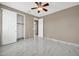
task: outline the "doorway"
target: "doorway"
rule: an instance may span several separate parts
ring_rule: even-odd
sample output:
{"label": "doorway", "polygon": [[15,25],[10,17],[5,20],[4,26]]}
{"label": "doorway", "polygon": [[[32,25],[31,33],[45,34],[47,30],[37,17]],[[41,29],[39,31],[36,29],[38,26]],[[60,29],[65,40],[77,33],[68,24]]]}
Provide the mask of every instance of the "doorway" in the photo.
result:
{"label": "doorway", "polygon": [[24,16],[20,14],[17,14],[17,41],[18,41],[22,39],[24,39]]}
{"label": "doorway", "polygon": [[39,37],[43,38],[43,18],[37,19],[39,18],[34,18],[34,37]]}
{"label": "doorway", "polygon": [[37,37],[38,35],[38,20],[34,20],[34,37]]}

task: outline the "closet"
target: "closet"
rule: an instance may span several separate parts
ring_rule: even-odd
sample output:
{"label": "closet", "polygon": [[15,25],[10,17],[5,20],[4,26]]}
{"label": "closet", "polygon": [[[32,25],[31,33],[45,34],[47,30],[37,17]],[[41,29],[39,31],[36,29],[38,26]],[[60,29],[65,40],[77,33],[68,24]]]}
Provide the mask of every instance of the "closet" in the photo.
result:
{"label": "closet", "polygon": [[2,45],[4,45],[16,42],[17,40],[16,41],[17,37],[17,16],[15,12],[9,10],[3,9],[2,10]]}
{"label": "closet", "polygon": [[21,14],[17,14],[17,40],[25,39],[24,38],[24,16]]}
{"label": "closet", "polygon": [[2,24],[1,28],[2,26],[1,30],[2,29],[1,33],[3,33],[1,35],[2,37],[0,41],[1,41],[1,45],[4,45],[16,42],[17,41],[20,39],[24,39],[24,15],[20,14],[10,10],[4,9],[2,7],[1,11],[2,9],[2,16],[1,14],[2,17],[1,22],[2,20]]}

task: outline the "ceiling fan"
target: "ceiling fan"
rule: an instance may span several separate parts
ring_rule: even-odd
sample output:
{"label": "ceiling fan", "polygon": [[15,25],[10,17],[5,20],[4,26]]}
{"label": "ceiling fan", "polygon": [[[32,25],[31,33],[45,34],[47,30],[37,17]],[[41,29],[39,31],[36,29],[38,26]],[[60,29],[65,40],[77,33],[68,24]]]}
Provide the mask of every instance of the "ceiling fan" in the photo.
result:
{"label": "ceiling fan", "polygon": [[40,12],[40,11],[44,10],[46,12],[49,10],[45,9],[45,7],[50,5],[48,4],[50,3],[42,4],[42,2],[36,2],[34,3],[38,6],[36,7],[31,8],[33,11],[33,9],[37,9],[39,14]]}

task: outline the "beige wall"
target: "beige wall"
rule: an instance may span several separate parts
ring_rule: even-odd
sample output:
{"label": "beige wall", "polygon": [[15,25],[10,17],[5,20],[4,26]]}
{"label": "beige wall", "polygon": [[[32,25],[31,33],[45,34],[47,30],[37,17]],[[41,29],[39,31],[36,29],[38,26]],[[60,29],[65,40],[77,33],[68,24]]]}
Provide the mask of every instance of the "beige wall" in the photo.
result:
{"label": "beige wall", "polygon": [[32,16],[26,15],[25,26],[26,27],[25,32],[26,30],[25,35],[26,37],[24,38],[33,38],[33,23],[34,17]]}
{"label": "beige wall", "polygon": [[79,45],[79,5],[74,7],[73,7],[60,11],[50,15],[45,16],[44,19],[44,37],[54,38],[58,40],[68,41],[69,42],[78,43]]}
{"label": "beige wall", "polygon": [[[33,29],[32,31],[33,25],[33,21],[35,16],[25,13],[21,11],[17,10],[13,8],[11,8],[7,6],[0,4],[0,8],[6,8],[4,9],[6,9],[19,13],[26,15],[25,16],[25,38],[27,39],[28,38],[32,38],[33,36]],[[2,35],[1,31],[2,27],[1,28],[2,24],[2,20],[1,17],[2,13],[1,15],[2,11],[1,9],[0,10],[0,42],[1,40],[1,33]]]}

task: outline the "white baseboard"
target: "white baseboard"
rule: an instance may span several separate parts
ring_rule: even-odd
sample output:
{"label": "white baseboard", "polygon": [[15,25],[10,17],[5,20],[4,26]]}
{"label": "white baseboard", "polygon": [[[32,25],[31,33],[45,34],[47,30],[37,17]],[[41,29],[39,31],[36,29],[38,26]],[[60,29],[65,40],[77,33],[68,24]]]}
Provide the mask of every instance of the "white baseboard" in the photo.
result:
{"label": "white baseboard", "polygon": [[59,40],[51,38],[46,38],[52,40],[56,42],[63,43],[69,45],[78,46],[79,48],[79,44],[74,43],[61,40]]}

